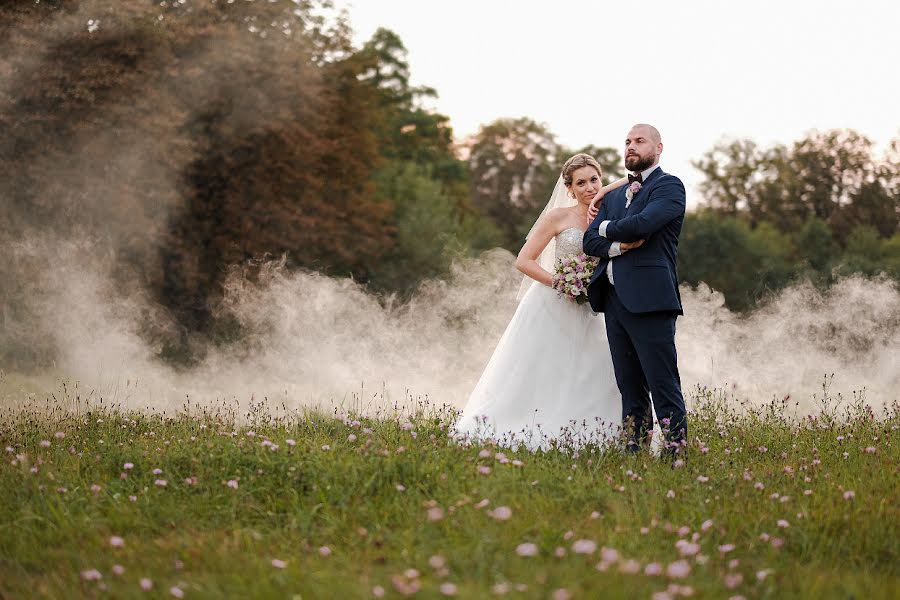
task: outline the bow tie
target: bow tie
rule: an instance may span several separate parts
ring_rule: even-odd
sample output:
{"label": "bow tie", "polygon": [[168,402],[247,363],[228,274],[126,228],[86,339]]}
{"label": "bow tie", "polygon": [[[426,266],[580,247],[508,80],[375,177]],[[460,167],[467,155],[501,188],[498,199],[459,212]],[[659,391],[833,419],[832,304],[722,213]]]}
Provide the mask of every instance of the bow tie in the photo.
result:
{"label": "bow tie", "polygon": [[640,173],[636,174],[638,175],[633,175],[629,173],[628,176],[628,183],[630,184],[634,182],[642,183],[643,181],[642,174]]}

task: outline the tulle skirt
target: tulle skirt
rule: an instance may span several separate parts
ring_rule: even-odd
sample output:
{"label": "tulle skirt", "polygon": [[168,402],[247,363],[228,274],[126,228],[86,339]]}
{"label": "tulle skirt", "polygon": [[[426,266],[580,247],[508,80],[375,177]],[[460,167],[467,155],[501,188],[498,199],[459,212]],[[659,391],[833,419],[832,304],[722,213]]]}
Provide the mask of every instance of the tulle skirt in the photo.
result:
{"label": "tulle skirt", "polygon": [[460,440],[477,441],[493,440],[503,446],[516,447],[523,444],[530,449],[547,449],[555,443],[563,447],[580,447],[591,442],[604,446],[618,436],[622,417],[621,397],[617,387],[603,317],[593,313],[587,304],[576,304],[558,296],[557,291],[535,282],[525,294],[471,395],[456,426],[456,434]]}

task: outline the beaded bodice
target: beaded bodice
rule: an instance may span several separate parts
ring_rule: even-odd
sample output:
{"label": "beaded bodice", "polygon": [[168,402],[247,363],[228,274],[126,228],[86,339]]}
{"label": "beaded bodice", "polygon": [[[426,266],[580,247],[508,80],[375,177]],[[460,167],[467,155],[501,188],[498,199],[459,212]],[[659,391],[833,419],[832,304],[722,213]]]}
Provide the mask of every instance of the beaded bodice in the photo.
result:
{"label": "beaded bodice", "polygon": [[571,227],[559,233],[556,238],[555,259],[557,260],[563,257],[583,253],[582,242],[584,231],[574,227]]}

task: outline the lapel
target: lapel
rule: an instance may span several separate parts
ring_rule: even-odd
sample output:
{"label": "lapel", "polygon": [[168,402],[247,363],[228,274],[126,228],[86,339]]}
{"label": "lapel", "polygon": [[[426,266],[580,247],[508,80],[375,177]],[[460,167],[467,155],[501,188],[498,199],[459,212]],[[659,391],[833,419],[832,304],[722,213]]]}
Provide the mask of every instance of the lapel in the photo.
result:
{"label": "lapel", "polygon": [[[634,197],[625,212],[626,216],[639,212],[644,206],[649,195],[649,191],[653,186],[656,180],[665,175],[660,167],[657,167],[643,183],[640,191]],[[623,199],[624,201],[624,192]]]}

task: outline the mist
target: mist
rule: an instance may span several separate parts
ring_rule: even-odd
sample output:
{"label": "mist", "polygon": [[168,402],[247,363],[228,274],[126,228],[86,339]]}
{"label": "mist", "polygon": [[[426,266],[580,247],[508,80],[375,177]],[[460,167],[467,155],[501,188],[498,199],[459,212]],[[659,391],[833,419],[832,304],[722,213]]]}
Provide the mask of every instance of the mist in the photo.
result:
{"label": "mist", "polygon": [[[513,255],[499,249],[456,263],[448,277],[423,283],[415,297],[401,304],[370,293],[360,283],[309,272],[289,272],[282,261],[267,262],[251,282],[236,270],[228,280],[221,309],[236,317],[246,334],[239,342],[224,347],[208,346],[204,362],[188,370],[167,367],[141,336],[142,319],[164,318],[144,295],[120,296],[111,280],[80,263],[78,252],[70,248],[71,264],[59,263],[44,275],[56,285],[37,307],[41,318],[33,325],[51,337],[58,353],[55,370],[7,380],[6,401],[13,399],[11,385],[51,388],[67,380],[70,389],[76,381],[83,393],[133,409],[173,410],[190,400],[194,405],[233,402],[244,408],[267,399],[272,408],[339,407],[370,413],[423,401],[462,408],[515,308],[519,276],[513,269]],[[895,401],[900,377],[897,361],[900,344],[900,293],[893,281],[858,277],[842,280],[824,294],[807,284],[788,288],[751,314],[742,317],[725,309],[722,295],[706,288],[682,288],[685,316],[678,320],[676,340],[683,386],[688,394],[699,385],[724,389],[737,401],[761,404],[788,396],[804,410],[813,410],[827,377],[829,394],[850,398],[862,392],[867,403],[876,407]]]}

